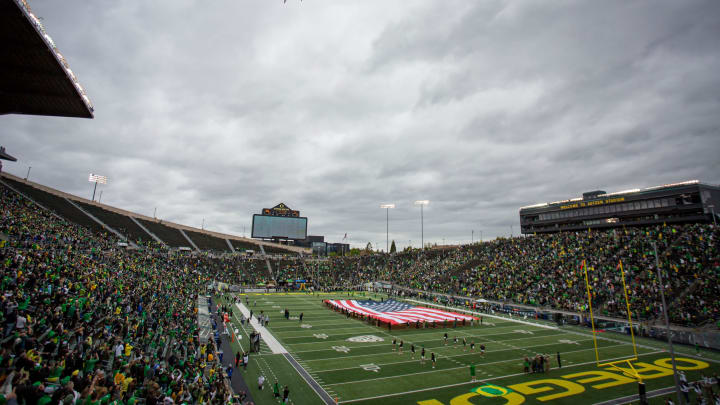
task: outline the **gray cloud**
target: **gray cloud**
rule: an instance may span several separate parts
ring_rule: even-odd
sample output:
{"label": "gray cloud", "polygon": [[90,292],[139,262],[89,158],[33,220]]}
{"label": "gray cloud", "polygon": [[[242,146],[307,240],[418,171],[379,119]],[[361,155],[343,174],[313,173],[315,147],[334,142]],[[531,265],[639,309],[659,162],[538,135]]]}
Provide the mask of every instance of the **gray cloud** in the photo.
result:
{"label": "gray cloud", "polygon": [[221,2],[208,5],[190,1],[68,1],[33,0],[31,4],[97,106],[95,120],[15,116],[2,116],[2,144],[21,161],[4,167],[22,177],[30,164],[32,180],[89,198],[88,172],[106,174],[111,182],[103,188],[103,202],[148,215],[157,207],[160,218],[199,227],[204,217],[207,228],[237,234],[249,231],[252,214],[281,200],[309,217],[309,231],[338,242],[346,232],[353,245],[385,243],[385,214],[379,203],[396,202],[391,214],[391,236],[401,246],[420,243],[419,198],[432,200],[425,210],[425,241],[469,242],[472,230],[486,238],[517,233],[519,206],[571,197],[596,188],[612,191],[696,178],[717,184],[720,167],[720,75],[720,5],[714,1],[448,2],[419,1],[403,2]]}

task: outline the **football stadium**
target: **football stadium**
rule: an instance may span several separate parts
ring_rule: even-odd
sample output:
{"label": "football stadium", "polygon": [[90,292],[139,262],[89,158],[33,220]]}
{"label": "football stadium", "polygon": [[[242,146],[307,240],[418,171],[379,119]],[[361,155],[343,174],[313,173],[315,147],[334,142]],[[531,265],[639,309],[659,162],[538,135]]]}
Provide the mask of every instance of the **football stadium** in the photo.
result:
{"label": "football stadium", "polygon": [[[167,219],[142,213],[132,201],[141,200],[141,177],[162,177],[163,173],[140,173],[122,202],[101,202],[109,177],[91,173],[92,198],[82,197],[75,187],[62,182],[74,165],[56,157],[76,153],[52,142],[52,152],[24,149],[24,143],[12,137],[0,150],[0,237],[3,333],[0,337],[0,405],[73,404],[113,405],[232,404],[414,404],[418,405],[523,404],[719,404],[720,396],[720,230],[717,226],[720,186],[711,182],[671,178],[671,173],[691,173],[679,166],[662,173],[669,178],[665,184],[614,192],[599,190],[582,193],[569,178],[559,201],[521,206],[513,188],[522,189],[527,201],[554,195],[504,179],[499,193],[514,217],[498,225],[511,231],[472,232],[471,239],[449,244],[432,227],[430,200],[414,201],[411,221],[398,212],[397,226],[412,228],[413,237],[393,229],[391,249],[390,204],[382,204],[382,227],[366,218],[362,208],[321,202],[353,189],[355,179],[342,173],[342,186],[324,185],[322,196],[311,192],[313,166],[281,171],[290,177],[275,189],[269,175],[242,183],[241,195],[259,194],[244,211],[234,207],[221,218],[242,216],[250,223],[250,236],[235,223],[207,229],[203,210],[202,226],[190,226],[182,212]],[[3,34],[0,64],[0,107],[3,115],[21,115],[19,127],[55,116],[48,127],[81,120],[92,129],[104,107],[95,105],[28,0],[0,0],[0,30]],[[288,181],[310,190],[300,212],[281,202],[269,208],[267,201],[284,199]],[[38,169],[31,180],[26,154],[53,162],[51,174]],[[282,12],[320,7],[307,1],[275,3]],[[473,195],[465,190],[444,206],[457,213]],[[717,176],[717,131],[705,148],[713,152],[714,166],[701,173]],[[204,197],[179,188],[173,191],[197,205]],[[220,184],[211,200],[232,194],[231,186]],[[269,156],[282,147],[263,137],[263,148]],[[420,239],[400,250],[395,246],[408,237]],[[471,204],[468,212],[477,213],[492,207]],[[373,226],[379,228],[353,240],[353,235]],[[363,155],[360,145],[349,154]],[[261,164],[264,174],[273,165]],[[384,187],[379,179],[371,188]],[[477,221],[463,214],[462,221]]]}

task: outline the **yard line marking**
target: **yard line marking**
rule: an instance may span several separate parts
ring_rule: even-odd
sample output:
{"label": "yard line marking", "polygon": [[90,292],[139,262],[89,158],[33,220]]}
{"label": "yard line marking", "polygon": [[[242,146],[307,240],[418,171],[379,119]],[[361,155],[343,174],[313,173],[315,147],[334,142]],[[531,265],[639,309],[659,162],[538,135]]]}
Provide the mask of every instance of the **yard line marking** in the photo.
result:
{"label": "yard line marking", "polygon": [[[422,340],[406,340],[407,343],[413,343],[417,345],[426,342],[438,342],[442,340],[442,337],[438,337],[434,339]],[[507,339],[504,341],[522,340],[539,339],[548,337],[557,336],[554,334],[552,335],[545,335],[529,337],[525,337],[514,339]],[[502,335],[504,334],[492,334],[490,335],[467,335],[479,339],[478,343],[483,340],[486,340],[490,342],[496,343],[497,342],[484,336],[489,336]],[[314,349],[312,350],[293,350],[294,353],[302,353],[320,351],[329,350],[327,349]],[[370,347],[376,347],[384,345],[382,344],[374,344],[372,345],[364,345],[352,346],[353,349],[357,348]],[[320,342],[307,342],[303,343],[294,343],[286,344],[289,346],[295,346],[305,344],[317,344]],[[328,343],[335,340],[327,340]],[[395,335],[390,337],[395,338]],[[561,333],[556,335],[562,335]]]}
{"label": "yard line marking", "polygon": [[[445,372],[451,370],[455,370],[460,369],[466,367],[454,367],[450,368],[446,368],[420,372],[400,375],[381,377],[370,379],[360,380],[356,380],[338,383],[328,384],[331,386],[341,385],[364,382],[370,381],[387,379],[396,378],[403,378],[409,376],[422,374],[426,374],[438,372]],[[489,363],[482,363],[485,364],[494,364],[506,362],[518,361],[518,359],[509,359],[511,360],[506,360]],[[594,348],[589,348],[575,351],[572,352],[579,352],[583,351],[594,350]],[[597,362],[593,361],[588,363],[579,363],[575,365],[588,364],[592,364]],[[666,351],[658,351],[655,353],[662,353]],[[525,373],[520,373],[519,375]],[[623,357],[619,357],[622,359]]]}
{"label": "yard line marking", "polygon": [[[351,357],[372,356],[391,354],[394,354],[391,352],[383,352],[379,353],[373,353],[357,355],[347,356],[338,356],[327,358],[314,359],[310,359],[304,360],[308,362],[323,360],[332,360],[343,359]],[[437,352],[444,351],[454,351],[458,347],[448,346],[444,346],[430,346],[426,349],[433,350]],[[536,345],[527,347],[538,347],[543,346],[554,345],[557,343],[550,343],[548,344]],[[510,345],[506,345],[511,347],[513,349],[503,349],[506,350],[523,350],[522,348],[514,347]],[[593,339],[583,339],[586,341],[590,341]],[[322,349],[328,351],[331,349]],[[492,350],[495,351],[502,351],[500,350]],[[412,341],[407,343],[413,343]],[[354,350],[357,347],[353,347]]]}
{"label": "yard line marking", "polygon": [[[474,384],[506,378],[522,375],[526,373],[517,373],[513,374],[507,375],[484,379],[474,382],[464,382],[434,387],[420,389],[397,393],[388,394],[370,397],[360,398],[342,401],[338,403],[347,403],[358,402],[367,400],[384,398],[415,393],[460,386],[465,385]],[[595,360],[590,362],[581,363],[565,367],[566,368],[576,367],[589,364],[594,364]],[[650,355],[665,352],[663,351],[653,351],[655,352],[644,353],[638,355]],[[622,359],[625,357],[620,357],[616,359]],[[330,385],[336,385],[335,383]]]}
{"label": "yard line marking", "polygon": [[[327,360],[344,359],[356,357],[386,355],[388,354],[393,355],[396,353],[379,353],[374,354],[361,355],[349,356],[345,356],[333,358],[308,360],[308,361]],[[439,355],[439,358],[445,358],[451,361],[458,362],[453,358],[458,357],[463,357],[469,355],[478,355],[481,353],[479,352],[468,353],[470,352],[464,352],[463,354],[451,355]],[[390,365],[408,363],[419,363],[419,359],[395,362],[381,363],[377,365]],[[315,369],[316,372],[327,372],[344,370],[358,368],[358,366],[351,367],[332,369]],[[520,349],[510,348],[512,349],[493,350],[492,353],[503,352],[503,351],[522,350]],[[530,348],[534,348],[546,346],[553,346],[557,343],[546,344],[533,346],[529,346]],[[606,346],[603,348],[618,347],[624,345],[614,345],[612,346]],[[490,364],[494,364],[494,362],[489,363],[480,363],[480,365]],[[572,353],[575,351],[568,351],[562,353]],[[593,339],[586,339],[586,341],[590,341]],[[580,351],[587,350],[589,349],[583,349]],[[522,360],[521,358],[516,360]]]}

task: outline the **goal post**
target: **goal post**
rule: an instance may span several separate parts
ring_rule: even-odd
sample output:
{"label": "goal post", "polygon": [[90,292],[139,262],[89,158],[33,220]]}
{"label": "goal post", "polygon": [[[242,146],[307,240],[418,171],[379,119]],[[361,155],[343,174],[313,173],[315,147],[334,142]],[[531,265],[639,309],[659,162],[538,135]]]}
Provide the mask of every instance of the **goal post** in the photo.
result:
{"label": "goal post", "polygon": [[[598,331],[595,324],[592,305],[592,293],[590,285],[587,264],[584,259],[582,265],[586,286],[588,305],[591,321],[593,342],[596,360],[596,366],[601,368],[608,367],[636,379],[641,383],[641,379],[631,362],[638,360],[638,355],[634,332],[633,323],[623,265],[620,259],[616,268],[620,272],[622,283],[623,293],[627,315],[627,320],[631,337],[632,355],[622,359],[617,359],[610,361],[602,361],[600,357],[597,335]],[[622,368],[617,365],[625,363],[628,368]]]}

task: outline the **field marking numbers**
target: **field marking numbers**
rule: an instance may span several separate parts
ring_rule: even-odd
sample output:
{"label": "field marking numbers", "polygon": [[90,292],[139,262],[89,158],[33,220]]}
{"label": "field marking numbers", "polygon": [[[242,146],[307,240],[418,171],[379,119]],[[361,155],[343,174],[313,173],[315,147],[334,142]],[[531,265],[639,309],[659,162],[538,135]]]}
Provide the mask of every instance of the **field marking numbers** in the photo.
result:
{"label": "field marking numbers", "polygon": [[364,370],[369,371],[371,371],[377,373],[378,373],[381,368],[377,365],[373,363],[369,363],[371,364],[364,364],[359,366]]}
{"label": "field marking numbers", "polygon": [[345,346],[332,346],[331,348],[338,352],[348,353],[350,350],[351,349]]}
{"label": "field marking numbers", "polygon": [[314,334],[313,336],[319,339],[327,339],[328,337],[328,335],[324,333],[320,333],[322,334]]}

